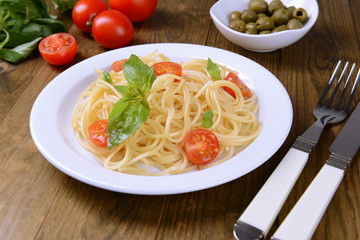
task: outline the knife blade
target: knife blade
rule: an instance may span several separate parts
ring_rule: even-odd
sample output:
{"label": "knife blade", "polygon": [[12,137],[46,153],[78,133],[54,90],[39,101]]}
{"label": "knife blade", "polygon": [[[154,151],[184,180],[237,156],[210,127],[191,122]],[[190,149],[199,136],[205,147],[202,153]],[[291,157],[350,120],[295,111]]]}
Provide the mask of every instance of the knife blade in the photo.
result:
{"label": "knife blade", "polygon": [[339,168],[346,169],[350,163],[352,159],[358,150],[360,146],[360,101],[357,106],[335,140],[332,144],[329,149],[332,153],[327,163],[328,164]]}
{"label": "knife blade", "polygon": [[315,231],[322,217],[344,176],[346,170],[360,147],[360,101],[337,137],[329,148],[331,154],[329,158],[315,178],[296,204],[276,231],[271,239],[274,240],[303,240],[310,239]]}

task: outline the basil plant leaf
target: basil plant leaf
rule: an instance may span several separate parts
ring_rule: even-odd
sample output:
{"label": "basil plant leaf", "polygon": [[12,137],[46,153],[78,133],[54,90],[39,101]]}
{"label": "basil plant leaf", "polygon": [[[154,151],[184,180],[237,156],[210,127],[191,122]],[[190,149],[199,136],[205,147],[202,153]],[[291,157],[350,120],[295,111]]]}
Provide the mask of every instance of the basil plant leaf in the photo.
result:
{"label": "basil plant leaf", "polygon": [[218,66],[209,58],[208,59],[207,66],[207,70],[210,75],[216,80],[220,80],[221,78],[220,74],[220,70]]}
{"label": "basil plant leaf", "polygon": [[152,87],[152,85],[156,78],[156,76],[153,70],[153,68],[151,68],[146,64],[139,58],[136,55],[132,54],[129,59],[129,60],[124,63],[123,66],[123,72],[125,77],[129,84],[135,86],[139,89],[144,93]]}
{"label": "basil plant leaf", "polygon": [[12,63],[17,63],[23,60],[30,55],[37,46],[38,42],[43,38],[39,37],[32,41],[31,42],[20,45],[12,49],[0,49],[0,57],[5,60]]}
{"label": "basil plant leaf", "polygon": [[133,135],[136,130],[140,128],[142,124],[146,121],[150,114],[149,106],[145,98],[135,98],[131,99],[126,97],[122,97],[115,105],[109,116],[108,131],[108,149],[112,149],[120,143],[129,137]]}
{"label": "basil plant leaf", "polygon": [[55,4],[55,9],[61,12],[64,12],[72,9],[76,3],[76,1],[74,0],[53,0],[54,6]]}
{"label": "basil plant leaf", "polygon": [[208,111],[205,113],[204,114],[202,118],[202,123],[205,128],[210,128],[213,124],[212,117],[213,119],[213,111]]}
{"label": "basil plant leaf", "polygon": [[[32,18],[30,22],[48,26],[51,29],[52,33],[59,32],[66,32],[66,29],[64,24],[62,21],[52,18]],[[43,35],[44,37],[48,35]]]}

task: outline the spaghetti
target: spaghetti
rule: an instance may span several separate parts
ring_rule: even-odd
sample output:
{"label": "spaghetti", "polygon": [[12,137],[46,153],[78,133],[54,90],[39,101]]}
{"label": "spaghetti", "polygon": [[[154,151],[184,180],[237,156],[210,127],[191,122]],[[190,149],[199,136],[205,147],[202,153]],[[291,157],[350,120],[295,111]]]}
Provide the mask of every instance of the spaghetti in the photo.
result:
{"label": "spaghetti", "polygon": [[[207,168],[226,161],[253,141],[261,131],[261,126],[256,116],[258,109],[255,93],[251,91],[250,95],[244,98],[239,87],[230,81],[224,80],[226,73],[231,72],[228,68],[219,65],[221,80],[214,81],[207,69],[207,60],[195,59],[182,64],[183,71],[181,77],[171,74],[165,74],[157,77],[150,90],[145,93],[150,109],[150,116],[134,134],[110,150],[105,147],[100,147],[92,143],[88,137],[89,133],[88,129],[91,124],[103,119],[107,119],[114,106],[123,96],[114,86],[119,85],[129,85],[122,72],[110,71],[112,83],[108,83],[102,79],[102,70],[95,70],[100,76],[80,96],[73,112],[71,123],[80,144],[94,155],[106,168],[124,173],[143,175],[177,174],[197,169]],[[207,129],[216,135],[220,144],[218,157],[212,162],[201,165],[194,164],[188,160],[184,151],[184,139],[187,133],[194,129],[204,128],[202,121],[202,117],[206,111],[213,111],[213,125]],[[139,57],[143,62],[150,66],[158,62],[169,61],[167,57],[155,51],[147,56]],[[232,88],[237,98],[232,97],[225,91],[224,87]]]}

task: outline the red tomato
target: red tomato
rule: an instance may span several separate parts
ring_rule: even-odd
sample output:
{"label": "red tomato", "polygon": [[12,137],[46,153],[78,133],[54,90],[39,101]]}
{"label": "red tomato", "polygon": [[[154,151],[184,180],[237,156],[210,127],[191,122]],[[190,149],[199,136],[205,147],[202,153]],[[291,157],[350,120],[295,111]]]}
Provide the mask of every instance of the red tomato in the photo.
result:
{"label": "red tomato", "polygon": [[[244,97],[246,98],[247,97],[250,95],[251,91],[241,79],[235,74],[231,72],[229,72],[225,78],[225,80],[228,80],[236,84],[240,89],[243,96]],[[235,98],[236,98],[236,96],[234,92],[231,88],[227,87],[224,87],[224,90],[228,93]]]}
{"label": "red tomato", "polygon": [[120,12],[116,10],[107,10],[100,13],[95,19],[92,26],[92,33],[95,40],[101,45],[106,48],[112,49],[122,47],[128,44],[132,40],[134,32],[134,28],[132,23],[127,16]]}
{"label": "red tomato", "polygon": [[183,75],[182,74],[182,67],[180,64],[172,62],[158,62],[153,65],[154,67],[154,71],[157,77],[158,76],[165,74],[173,74],[179,76]]}
{"label": "red tomato", "polygon": [[141,22],[147,20],[154,12],[156,8],[157,4],[157,0],[108,0],[108,2],[111,8],[120,11],[129,17],[129,19],[133,22]]}
{"label": "red tomato", "polygon": [[123,65],[122,67],[123,63],[124,63],[129,60],[127,59],[124,59],[116,61],[112,64],[112,66],[115,72],[119,72],[123,70]]}
{"label": "red tomato", "polygon": [[219,150],[219,143],[217,138],[215,134],[208,130],[204,129],[197,129],[188,133],[185,138],[184,143],[184,147],[186,155],[188,160],[196,164],[204,164],[209,162],[215,159],[218,154]]}
{"label": "red tomato", "polygon": [[77,2],[73,8],[72,13],[72,18],[74,23],[80,30],[84,32],[89,33],[91,32],[91,25],[95,18],[99,13],[108,9],[106,3],[100,0],[81,0]]}
{"label": "red tomato", "polygon": [[89,133],[89,135],[88,137],[91,142],[100,147],[106,147],[108,143],[108,134],[107,130],[108,124],[108,119],[104,119],[90,125],[88,129]]}
{"label": "red tomato", "polygon": [[63,65],[68,63],[72,61],[76,55],[77,49],[77,43],[75,39],[71,34],[67,33],[56,33],[51,35],[50,35],[41,40],[38,47],[41,55],[45,60],[51,64],[56,65]]}

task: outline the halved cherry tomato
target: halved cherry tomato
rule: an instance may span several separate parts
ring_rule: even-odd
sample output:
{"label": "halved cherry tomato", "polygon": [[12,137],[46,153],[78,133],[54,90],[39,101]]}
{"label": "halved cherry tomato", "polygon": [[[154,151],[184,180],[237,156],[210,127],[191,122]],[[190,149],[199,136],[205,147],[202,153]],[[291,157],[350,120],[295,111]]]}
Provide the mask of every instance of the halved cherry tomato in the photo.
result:
{"label": "halved cherry tomato", "polygon": [[122,67],[123,63],[124,63],[129,60],[127,59],[124,59],[116,61],[112,64],[113,69],[115,72],[119,72],[123,70],[123,65]]}
{"label": "halved cherry tomato", "polygon": [[63,65],[68,63],[72,61],[76,55],[77,49],[77,43],[75,39],[71,34],[67,33],[57,33],[50,35],[40,41],[38,48],[41,55],[46,61],[54,65]]}
{"label": "halved cherry tomato", "polygon": [[89,133],[89,140],[96,145],[100,147],[106,147],[108,143],[108,134],[107,130],[108,124],[108,119],[104,119],[90,125],[88,129]]}
{"label": "halved cherry tomato", "polygon": [[72,18],[75,25],[83,32],[90,33],[91,31],[91,25],[95,18],[99,13],[108,9],[108,7],[104,1],[100,0],[79,0],[74,6],[72,12]]}
{"label": "halved cherry tomato", "polygon": [[186,155],[188,160],[196,164],[204,164],[209,162],[215,159],[219,152],[219,143],[217,138],[215,134],[208,130],[204,129],[197,129],[193,130],[186,135],[184,142],[184,147]]}
{"label": "halved cherry tomato", "polygon": [[158,76],[165,74],[173,74],[178,76],[182,76],[182,67],[180,64],[172,62],[158,62],[153,65],[154,67],[154,71],[157,77]]}
{"label": "halved cherry tomato", "polygon": [[[225,78],[225,80],[228,80],[234,83],[239,87],[244,98],[248,97],[250,95],[251,91],[241,79],[235,74],[231,72],[229,72]],[[228,93],[235,98],[236,98],[236,96],[234,92],[231,88],[227,87],[224,87],[224,90]]]}

